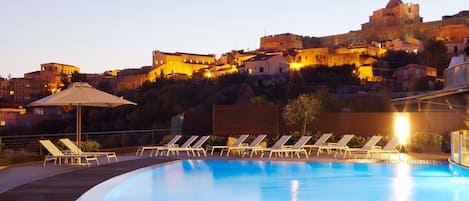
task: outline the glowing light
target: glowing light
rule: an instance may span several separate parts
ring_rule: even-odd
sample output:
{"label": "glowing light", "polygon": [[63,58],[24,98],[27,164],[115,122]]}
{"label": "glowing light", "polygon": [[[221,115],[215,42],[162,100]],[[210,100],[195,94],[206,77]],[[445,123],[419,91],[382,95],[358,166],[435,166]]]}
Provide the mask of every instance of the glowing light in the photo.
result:
{"label": "glowing light", "polygon": [[296,71],[300,70],[302,67],[303,66],[299,63],[294,62],[290,63],[290,69]]}
{"label": "glowing light", "polygon": [[209,71],[207,72],[203,75],[207,78],[212,78],[213,76],[211,72]]}
{"label": "glowing light", "polygon": [[410,121],[409,114],[407,113],[395,113],[394,116],[394,134],[397,138],[398,136],[399,142],[400,144],[405,145],[406,144],[410,134]]}
{"label": "glowing light", "polygon": [[396,176],[393,180],[393,195],[394,199],[393,200],[399,201],[403,201],[412,200],[412,194],[411,190],[413,185],[411,177],[411,169],[409,164],[398,164],[397,167],[396,172]]}
{"label": "glowing light", "polygon": [[299,189],[299,181],[297,180],[293,180],[289,183],[291,183],[291,189],[290,189],[292,194],[291,201],[298,201],[298,197],[297,193]]}

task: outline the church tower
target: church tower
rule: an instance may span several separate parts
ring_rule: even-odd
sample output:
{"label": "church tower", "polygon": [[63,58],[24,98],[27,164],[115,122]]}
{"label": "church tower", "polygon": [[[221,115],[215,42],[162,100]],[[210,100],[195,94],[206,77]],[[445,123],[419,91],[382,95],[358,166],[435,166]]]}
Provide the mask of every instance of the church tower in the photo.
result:
{"label": "church tower", "polygon": [[381,28],[397,26],[411,24],[421,23],[422,19],[419,14],[419,5],[410,3],[404,3],[400,0],[390,0],[387,4],[385,8],[380,9],[373,12],[373,15],[369,17],[369,22],[362,24],[362,30],[377,28]]}

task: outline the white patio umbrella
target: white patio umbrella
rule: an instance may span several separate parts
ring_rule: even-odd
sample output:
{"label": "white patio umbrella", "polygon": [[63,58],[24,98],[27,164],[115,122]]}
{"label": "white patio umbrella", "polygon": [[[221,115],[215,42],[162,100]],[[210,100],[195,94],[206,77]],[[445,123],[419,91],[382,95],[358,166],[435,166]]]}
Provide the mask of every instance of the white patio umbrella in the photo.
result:
{"label": "white patio umbrella", "polygon": [[43,98],[28,104],[28,106],[77,106],[76,131],[76,136],[77,144],[80,148],[81,140],[81,111],[83,106],[94,107],[104,107],[113,108],[118,106],[130,104],[131,105],[137,105],[136,103],[126,100],[121,97],[115,96],[111,94],[104,92],[94,88],[87,83],[81,82],[76,82],[69,85],[67,89]]}

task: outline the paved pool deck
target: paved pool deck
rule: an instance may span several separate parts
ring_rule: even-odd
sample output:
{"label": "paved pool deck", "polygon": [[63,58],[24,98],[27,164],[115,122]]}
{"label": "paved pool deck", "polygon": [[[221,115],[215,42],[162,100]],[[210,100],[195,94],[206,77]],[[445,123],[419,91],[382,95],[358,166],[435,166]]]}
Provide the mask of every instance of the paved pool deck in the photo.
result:
{"label": "paved pool deck", "polygon": [[0,170],[0,201],[70,201],[78,199],[81,195],[94,186],[106,180],[121,174],[134,170],[152,165],[163,164],[173,161],[187,159],[232,160],[253,160],[298,161],[342,162],[371,162],[394,163],[431,164],[436,164],[447,163],[448,154],[422,154],[410,153],[408,154],[401,154],[401,160],[369,160],[350,158],[343,159],[340,157],[335,158],[330,155],[313,156],[308,159],[286,158],[273,159],[263,158],[244,158],[237,156],[226,157],[217,155],[204,157],[189,157],[185,156],[169,157],[159,157],[137,156],[133,154],[119,154],[119,162],[108,163],[102,160],[100,165],[88,167],[84,166],[71,166],[69,165],[55,166],[49,163],[44,168],[41,162],[36,162],[24,164],[14,165]]}

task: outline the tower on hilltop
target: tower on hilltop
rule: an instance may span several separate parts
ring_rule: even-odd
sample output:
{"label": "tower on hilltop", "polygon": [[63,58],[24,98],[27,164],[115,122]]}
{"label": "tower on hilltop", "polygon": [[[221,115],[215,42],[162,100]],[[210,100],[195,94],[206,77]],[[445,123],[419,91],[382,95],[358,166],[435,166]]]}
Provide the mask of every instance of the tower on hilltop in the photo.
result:
{"label": "tower on hilltop", "polygon": [[404,3],[400,0],[390,0],[387,4],[385,8],[380,9],[373,12],[373,15],[369,17],[369,22],[362,24],[362,30],[377,28],[381,28],[411,24],[422,23],[422,18],[419,14],[419,5],[410,3]]}

